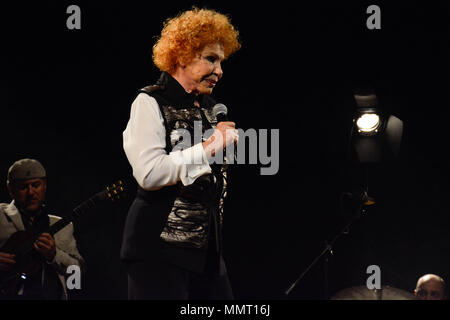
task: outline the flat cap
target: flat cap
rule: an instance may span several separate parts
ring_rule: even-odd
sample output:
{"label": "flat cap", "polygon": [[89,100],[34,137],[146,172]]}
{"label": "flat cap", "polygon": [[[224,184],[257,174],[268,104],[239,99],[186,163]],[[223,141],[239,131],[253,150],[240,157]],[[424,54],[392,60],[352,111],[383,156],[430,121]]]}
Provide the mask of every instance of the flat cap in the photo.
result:
{"label": "flat cap", "polygon": [[25,158],[27,159],[22,159],[17,161],[9,168],[7,178],[7,183],[17,180],[24,180],[40,178],[46,178],[46,173],[45,169],[41,163],[37,160],[31,159]]}

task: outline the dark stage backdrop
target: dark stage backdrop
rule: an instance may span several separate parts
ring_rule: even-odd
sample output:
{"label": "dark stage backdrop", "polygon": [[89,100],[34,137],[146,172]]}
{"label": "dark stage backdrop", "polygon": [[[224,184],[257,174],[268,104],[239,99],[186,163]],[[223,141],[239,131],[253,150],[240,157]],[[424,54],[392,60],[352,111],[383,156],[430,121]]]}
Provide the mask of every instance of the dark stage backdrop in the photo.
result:
{"label": "dark stage backdrop", "polygon": [[[223,64],[224,76],[214,93],[216,99],[228,106],[230,116],[241,129],[280,129],[280,168],[275,176],[260,176],[260,165],[235,165],[230,170],[230,189],[225,218],[225,252],[231,280],[237,299],[323,299],[324,264],[322,259],[286,298],[283,293],[352,215],[339,210],[339,194],[358,184],[358,167],[346,159],[348,135],[355,106],[351,90],[358,85],[373,85],[381,106],[404,121],[404,135],[400,159],[369,167],[370,194],[377,203],[351,227],[349,234],[339,239],[328,265],[330,294],[347,287],[366,284],[368,265],[380,265],[383,284],[411,291],[418,277],[425,273],[437,273],[449,280],[449,137],[448,113],[450,7],[442,2],[404,2],[393,4],[361,1],[353,5],[340,1],[311,5],[286,1],[243,6],[242,2],[174,2],[40,1],[1,6],[1,114],[0,201],[10,202],[6,187],[6,172],[12,162],[25,157],[40,159],[48,171],[48,206],[54,214],[65,215],[79,203],[121,177],[129,181],[130,198],[120,203],[99,206],[74,225],[79,248],[88,265],[81,290],[71,292],[73,299],[127,299],[126,273],[118,258],[125,217],[136,188],[129,165],[122,148],[122,136],[137,89],[154,82],[160,74],[151,61],[151,49],[165,19],[194,5],[211,8],[230,15],[241,36],[243,48]],[[68,30],[66,8],[73,3],[81,7],[81,30]],[[368,30],[366,9],[372,3],[381,7],[381,30]]]}

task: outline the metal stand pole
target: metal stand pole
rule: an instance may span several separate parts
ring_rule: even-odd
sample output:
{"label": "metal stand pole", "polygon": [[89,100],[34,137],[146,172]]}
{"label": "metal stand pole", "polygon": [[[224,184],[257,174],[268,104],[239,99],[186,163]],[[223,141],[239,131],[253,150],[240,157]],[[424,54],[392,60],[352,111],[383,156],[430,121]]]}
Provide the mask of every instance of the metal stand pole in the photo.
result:
{"label": "metal stand pole", "polygon": [[324,285],[324,294],[328,300],[328,258],[327,254],[329,253],[332,254],[332,250],[335,243],[339,238],[343,234],[347,234],[350,227],[361,215],[366,212],[365,207],[364,209],[365,204],[369,198],[365,191],[363,198],[360,203],[357,212],[347,223],[333,239],[330,243],[326,243],[325,247],[306,269],[303,272],[292,284],[285,292],[286,297],[290,293],[300,281],[301,281],[311,268],[313,268],[322,257],[325,256]]}

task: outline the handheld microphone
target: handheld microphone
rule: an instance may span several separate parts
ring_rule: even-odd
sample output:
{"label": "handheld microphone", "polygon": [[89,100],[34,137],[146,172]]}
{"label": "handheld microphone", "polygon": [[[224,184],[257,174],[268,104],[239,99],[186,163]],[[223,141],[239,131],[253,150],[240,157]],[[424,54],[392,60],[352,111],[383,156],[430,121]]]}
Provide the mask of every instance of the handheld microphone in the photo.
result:
{"label": "handheld microphone", "polygon": [[[228,112],[227,108],[224,104],[220,103],[219,103],[213,106],[212,113],[215,117],[217,121],[217,123],[222,122],[230,121],[228,118]],[[236,148],[234,148],[234,157],[233,157],[235,162],[233,163],[237,163],[237,159]],[[235,145],[236,147],[236,143],[235,141]]]}
{"label": "handheld microphone", "polygon": [[212,114],[214,115],[218,122],[230,121],[228,119],[227,111],[228,112],[227,108],[224,104],[220,103],[219,103],[215,105],[212,110]]}

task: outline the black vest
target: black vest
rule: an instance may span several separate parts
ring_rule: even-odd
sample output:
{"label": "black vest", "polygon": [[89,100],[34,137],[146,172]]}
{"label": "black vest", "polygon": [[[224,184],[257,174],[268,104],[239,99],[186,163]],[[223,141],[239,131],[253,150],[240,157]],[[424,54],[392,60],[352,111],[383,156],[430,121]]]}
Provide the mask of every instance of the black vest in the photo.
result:
{"label": "black vest", "polygon": [[[226,165],[219,165],[213,164],[211,174],[201,176],[192,184],[184,187],[181,182],[173,186],[168,186],[156,191],[147,191],[138,187],[137,197],[130,208],[125,226],[121,257],[125,260],[132,260],[153,258],[157,255],[167,259],[176,264],[195,271],[201,271],[204,265],[207,249],[221,253],[221,230],[223,218],[223,204],[226,193]],[[194,96],[187,93],[179,83],[167,73],[163,72],[156,85],[145,87],[139,91],[155,98],[162,114],[166,131],[166,152],[170,153],[174,147],[180,148],[179,142],[171,138],[171,133],[180,129],[187,130],[194,140],[194,123],[201,124],[202,132],[215,126],[216,120],[212,113],[212,109],[215,104],[214,100],[208,96],[201,96],[197,97],[200,107],[194,106]],[[191,141],[186,147],[192,146],[195,141]],[[186,145],[186,140],[181,142]]]}

